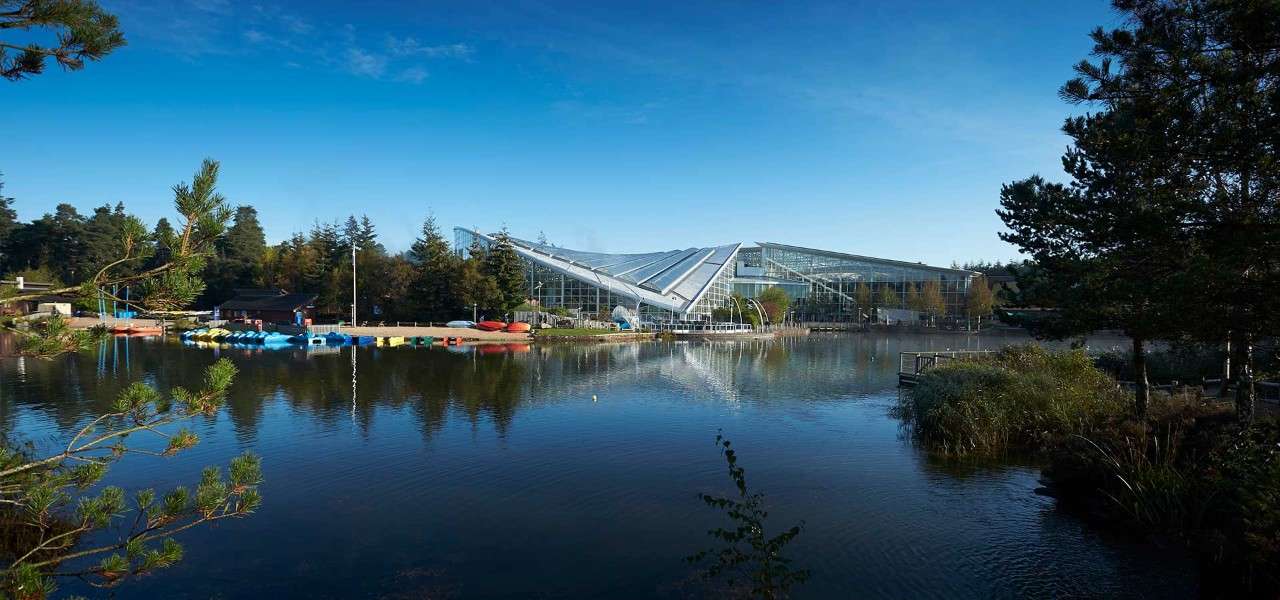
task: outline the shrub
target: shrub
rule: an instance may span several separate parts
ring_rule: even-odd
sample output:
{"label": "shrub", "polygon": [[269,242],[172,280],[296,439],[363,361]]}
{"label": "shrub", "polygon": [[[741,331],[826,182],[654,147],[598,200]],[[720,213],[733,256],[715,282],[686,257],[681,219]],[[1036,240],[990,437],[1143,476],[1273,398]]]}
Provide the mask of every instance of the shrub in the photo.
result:
{"label": "shrub", "polygon": [[1214,500],[1208,518],[1211,530],[1200,535],[1205,555],[1216,559],[1225,572],[1240,574],[1239,580],[1250,593],[1280,595],[1280,424],[1273,419],[1256,425],[1248,430],[1224,437],[1225,444],[1214,453],[1203,476],[1212,482]]}
{"label": "shrub", "polygon": [[1121,419],[1100,426],[1089,436],[1073,436],[1056,451],[1043,476],[1052,494],[1068,505],[1137,532],[1174,535],[1187,541],[1205,565],[1206,587],[1230,595],[1273,596],[1280,592],[1280,425],[1268,420],[1242,431],[1229,405],[1205,400],[1199,393],[1155,394],[1147,420]]}
{"label": "shrub", "polygon": [[1127,410],[1128,396],[1081,351],[1050,352],[1036,345],[1007,347],[990,358],[944,364],[927,371],[912,390],[904,394],[900,409],[918,438],[935,449],[954,455],[981,454],[999,454],[1010,449],[1045,450],[1066,436],[1086,434],[1108,420],[1116,418]]}

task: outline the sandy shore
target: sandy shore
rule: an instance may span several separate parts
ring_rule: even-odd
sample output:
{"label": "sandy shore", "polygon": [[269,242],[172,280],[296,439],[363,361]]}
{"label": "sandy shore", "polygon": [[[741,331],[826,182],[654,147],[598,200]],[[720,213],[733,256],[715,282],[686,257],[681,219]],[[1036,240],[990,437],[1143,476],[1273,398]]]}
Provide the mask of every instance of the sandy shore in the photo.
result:
{"label": "sandy shore", "polygon": [[79,328],[88,329],[105,323],[109,325],[123,325],[128,324],[140,327],[147,327],[158,326],[161,322],[160,320],[143,318],[133,319],[108,319],[105,321],[101,320],[97,317],[71,317],[67,320],[72,328]]}
{"label": "sandy shore", "polygon": [[[365,327],[343,327],[341,331],[348,334],[379,337],[392,336],[406,336],[461,337],[467,340],[506,342],[519,342],[528,341],[531,335],[522,333],[491,332],[469,329],[421,326],[417,327],[407,326],[389,326],[375,327],[367,326]],[[70,319],[72,328],[89,328],[103,323],[97,317],[74,317]],[[153,326],[160,322],[152,319],[133,319],[129,320],[108,321],[114,323],[130,323],[137,326]]]}

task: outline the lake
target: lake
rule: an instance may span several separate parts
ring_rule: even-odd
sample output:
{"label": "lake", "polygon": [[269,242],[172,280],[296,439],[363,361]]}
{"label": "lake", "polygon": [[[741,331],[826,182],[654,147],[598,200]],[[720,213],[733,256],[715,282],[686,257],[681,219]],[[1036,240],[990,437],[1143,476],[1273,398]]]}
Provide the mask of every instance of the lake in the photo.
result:
{"label": "lake", "polygon": [[[913,445],[890,410],[896,404],[898,351],[993,348],[1022,338],[952,335],[819,334],[769,341],[510,346],[483,349],[361,348],[268,351],[185,346],[173,340],[116,338],[96,351],[47,360],[0,358],[0,426],[5,434],[47,446],[65,440],[130,382],[197,386],[204,367],[223,355],[241,369],[226,406],[218,415],[192,424],[202,443],[174,458],[128,457],[113,468],[106,482],[130,489],[196,483],[201,468],[252,449],[264,462],[263,507],[255,515],[181,533],[187,556],[178,566],[123,585],[118,598],[561,598],[684,597],[691,568],[682,558],[712,544],[705,530],[728,522],[696,497],[701,492],[728,494],[733,488],[713,439],[719,430],[734,442],[751,487],[765,494],[774,532],[804,520],[804,532],[786,550],[813,578],[795,591],[797,598],[1194,597],[1196,568],[1183,554],[1098,531],[1036,493],[1039,471],[1034,465],[958,466],[931,457]],[[61,593],[97,594],[74,581],[62,581]]]}

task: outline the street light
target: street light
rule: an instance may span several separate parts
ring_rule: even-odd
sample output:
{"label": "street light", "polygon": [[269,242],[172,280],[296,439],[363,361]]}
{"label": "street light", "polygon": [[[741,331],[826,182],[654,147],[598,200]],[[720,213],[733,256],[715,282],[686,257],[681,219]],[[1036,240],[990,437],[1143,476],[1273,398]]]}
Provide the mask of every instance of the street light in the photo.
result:
{"label": "street light", "polygon": [[352,327],[357,326],[357,289],[356,266],[356,245],[353,239],[351,247],[352,273],[352,299],[351,303]]}

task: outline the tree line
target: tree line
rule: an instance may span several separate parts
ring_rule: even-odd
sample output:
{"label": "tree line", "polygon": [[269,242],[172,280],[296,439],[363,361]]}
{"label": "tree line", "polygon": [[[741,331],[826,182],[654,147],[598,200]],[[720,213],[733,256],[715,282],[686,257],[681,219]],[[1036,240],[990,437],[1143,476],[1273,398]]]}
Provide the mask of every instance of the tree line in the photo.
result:
{"label": "tree line", "polygon": [[[407,252],[388,253],[369,217],[350,216],[343,222],[316,223],[307,233],[298,233],[277,244],[268,244],[255,208],[243,204],[230,211],[229,225],[213,241],[197,275],[204,287],[191,297],[191,306],[210,310],[246,288],[277,288],[291,292],[316,293],[316,310],[322,316],[345,317],[350,314],[353,246],[356,270],[358,319],[444,321],[478,312],[495,315],[505,314],[526,300],[526,282],[520,260],[505,230],[495,235],[492,243],[473,245],[464,256],[456,252],[431,216],[425,219],[420,234]],[[69,204],[60,204],[51,212],[29,222],[20,222],[12,208],[13,199],[0,195],[0,273],[61,287],[82,285],[105,267],[121,260],[120,238],[143,227],[139,218],[127,213],[122,203],[97,207],[87,216]],[[177,234],[166,217],[138,236],[144,258],[122,262],[113,267],[116,278],[131,278],[172,261],[174,254],[171,245]],[[96,290],[79,295],[81,308],[97,310]],[[142,304],[146,302],[140,288],[129,296]],[[122,288],[115,294],[124,299]]]}

